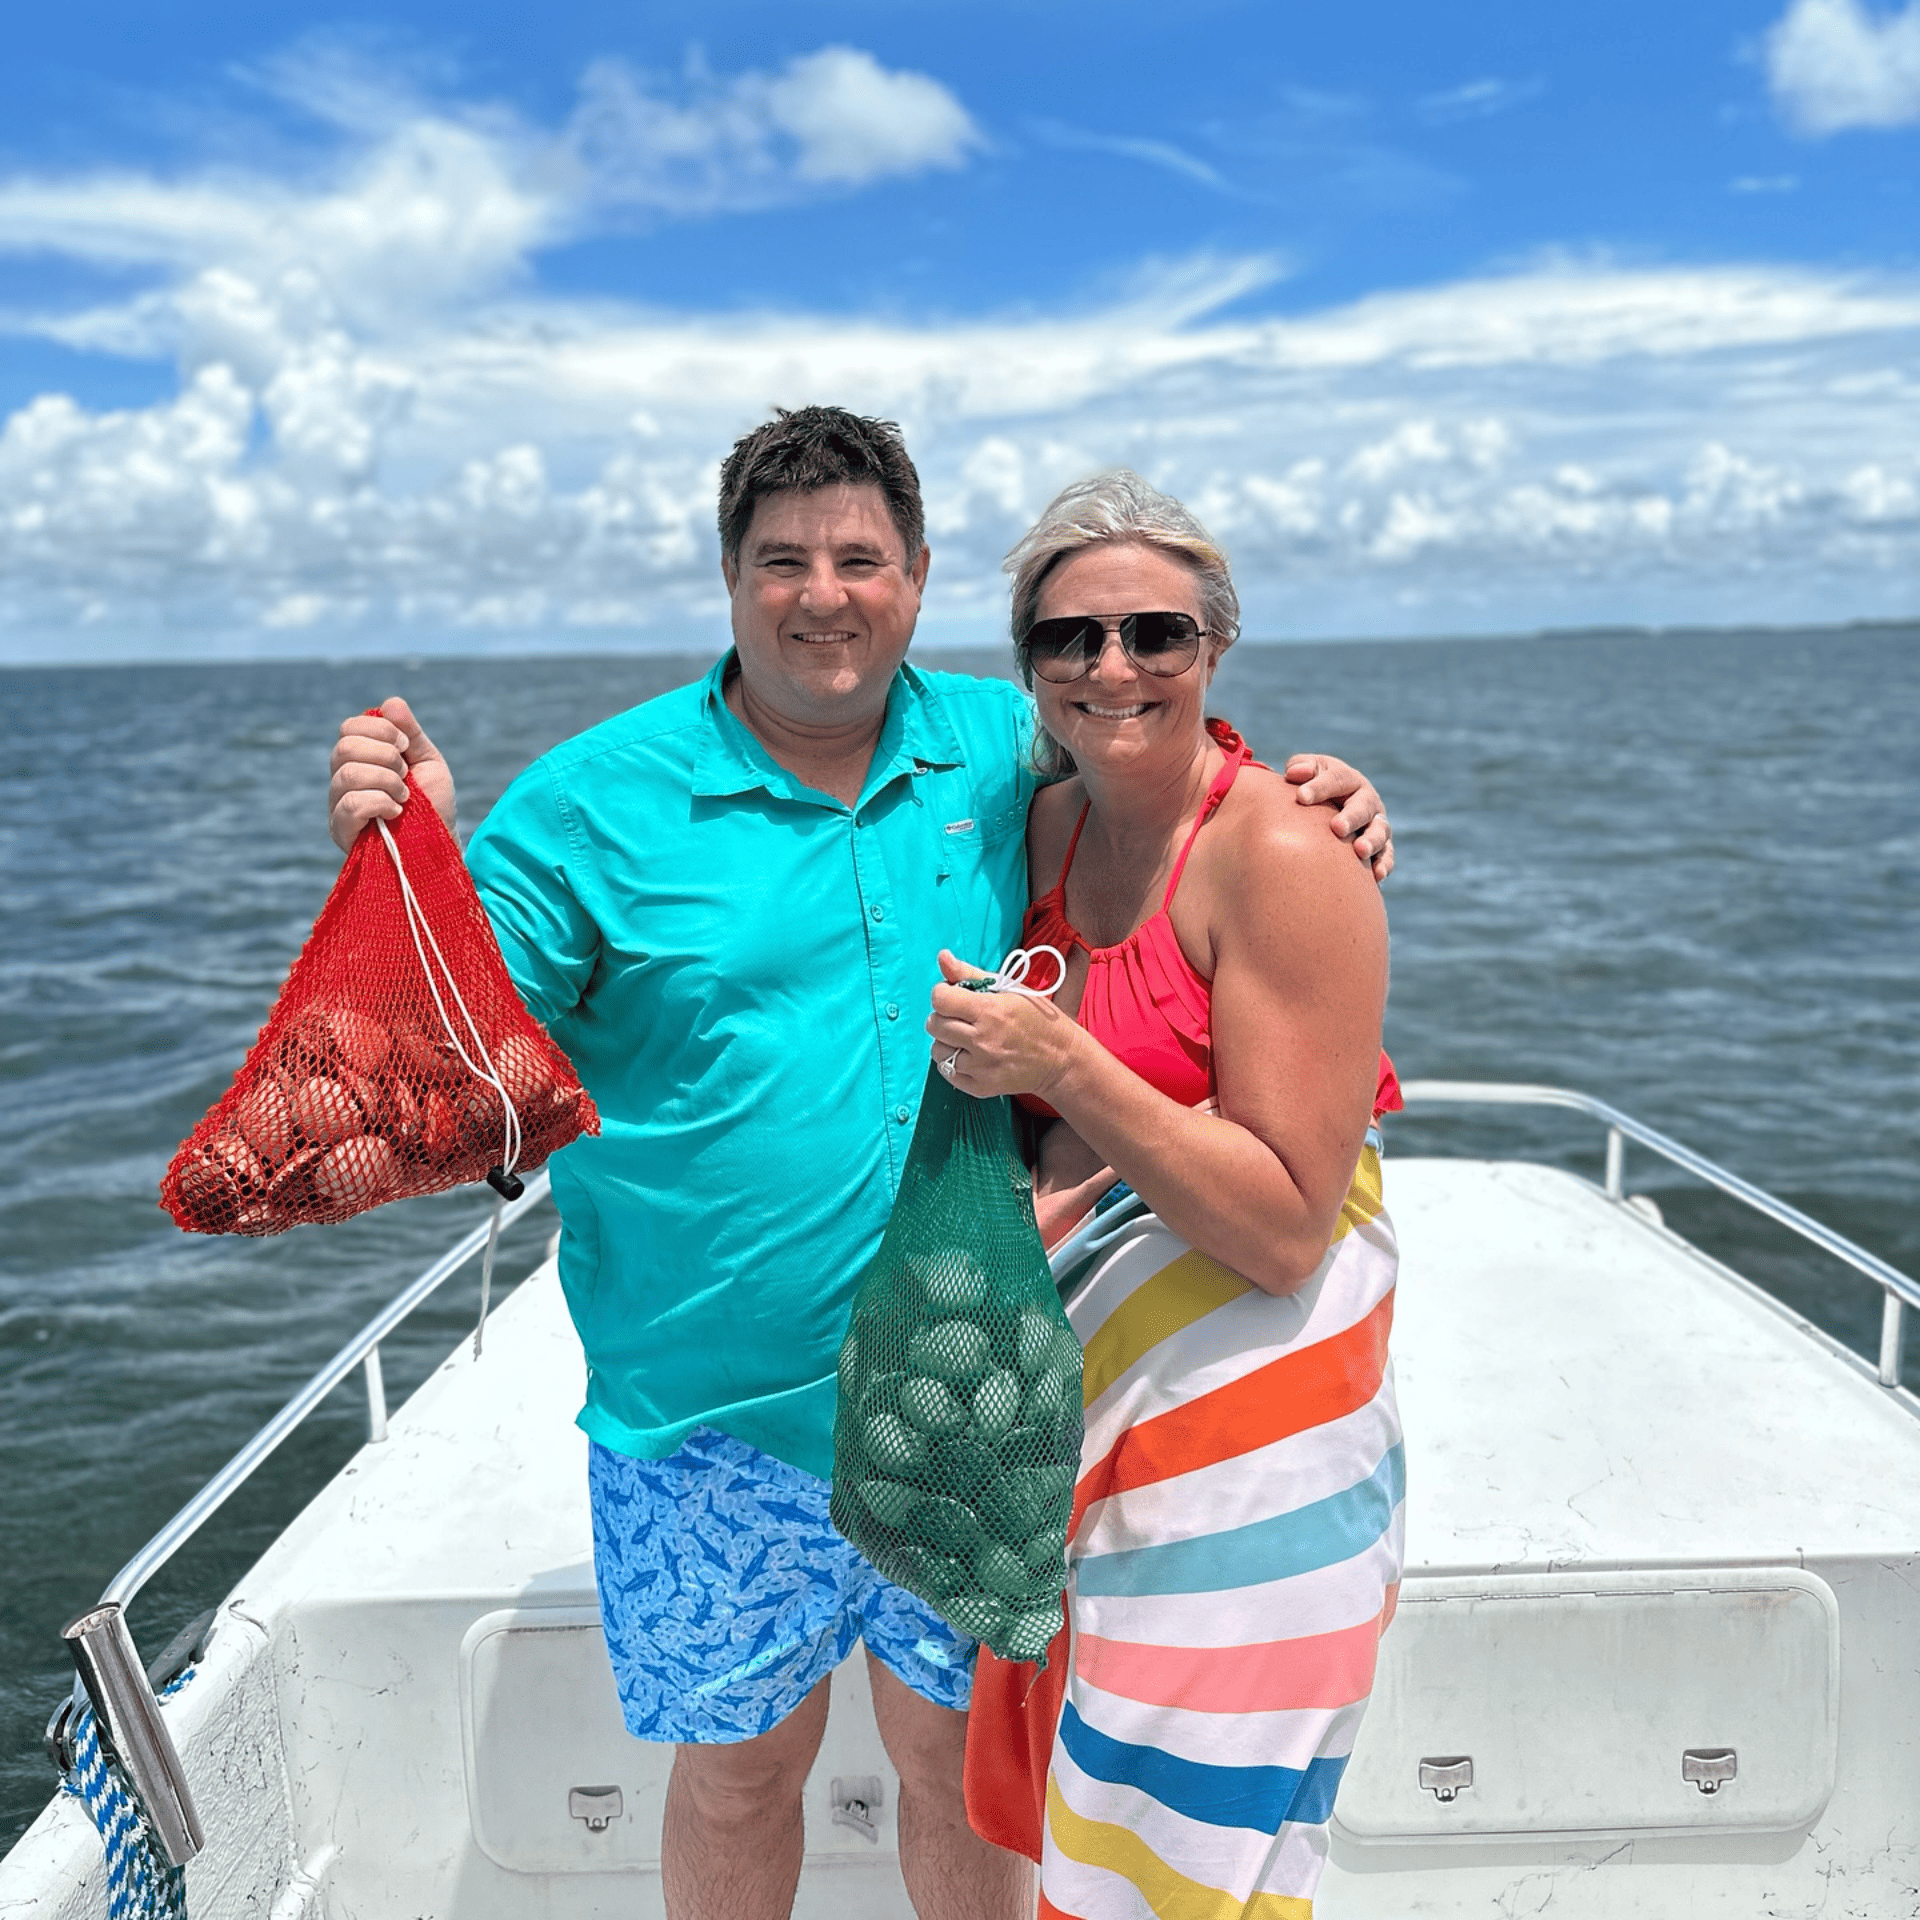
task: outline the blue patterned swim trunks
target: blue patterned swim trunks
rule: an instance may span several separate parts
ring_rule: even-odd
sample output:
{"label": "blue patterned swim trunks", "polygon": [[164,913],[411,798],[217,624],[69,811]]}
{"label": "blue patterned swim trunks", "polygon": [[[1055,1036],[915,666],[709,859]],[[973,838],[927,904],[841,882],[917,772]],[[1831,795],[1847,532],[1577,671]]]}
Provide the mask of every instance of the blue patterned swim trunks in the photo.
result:
{"label": "blue patterned swim trunks", "polygon": [[627,1726],[635,1737],[653,1742],[726,1743],[755,1737],[782,1722],[863,1638],[875,1657],[918,1695],[944,1708],[967,1707],[976,1647],[914,1596],[883,1578],[830,1524],[829,1483],[712,1429],[700,1428],[670,1458],[647,1462],[590,1444],[589,1485],[602,1622]]}

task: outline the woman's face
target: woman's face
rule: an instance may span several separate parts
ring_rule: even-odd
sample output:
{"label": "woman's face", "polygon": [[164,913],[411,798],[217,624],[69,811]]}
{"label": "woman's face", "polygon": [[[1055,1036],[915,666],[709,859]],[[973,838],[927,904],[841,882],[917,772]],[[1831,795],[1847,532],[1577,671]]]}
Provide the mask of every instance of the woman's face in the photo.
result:
{"label": "woman's face", "polygon": [[[1085,676],[1063,685],[1035,676],[1033,690],[1042,726],[1085,768],[1119,772],[1146,760],[1193,751],[1203,733],[1204,697],[1220,651],[1216,640],[1204,636],[1195,661],[1177,676],[1162,677],[1142,672],[1127,656],[1116,633],[1108,632],[1100,659]],[[1096,614],[1111,616],[1147,611],[1185,612],[1203,626],[1198,579],[1191,566],[1155,547],[1109,541],[1079,549],[1060,564],[1043,583],[1035,619]]]}

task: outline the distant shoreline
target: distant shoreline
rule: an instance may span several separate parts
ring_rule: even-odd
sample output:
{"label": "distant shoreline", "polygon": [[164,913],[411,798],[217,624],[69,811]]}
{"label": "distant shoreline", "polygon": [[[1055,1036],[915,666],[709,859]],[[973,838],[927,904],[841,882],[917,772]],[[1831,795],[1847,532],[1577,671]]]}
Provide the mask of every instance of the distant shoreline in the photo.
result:
{"label": "distant shoreline", "polygon": [[[721,649],[716,645],[637,644],[599,648],[553,647],[524,641],[484,647],[439,646],[275,654],[242,645],[190,654],[127,653],[85,658],[0,658],[0,674],[143,668],[267,667],[342,667],[371,662],[410,668],[464,661],[499,664],[677,657],[710,665]],[[1487,632],[1446,632],[1418,635],[1355,634],[1284,636],[1244,634],[1238,645],[1265,648],[1366,647],[1477,644],[1554,644],[1660,640],[1691,642],[1719,640],[1887,636],[1920,642],[1920,613],[1900,618],[1862,618],[1828,624],[1608,624]],[[999,651],[999,643],[923,637],[916,642],[916,659],[977,657]]]}

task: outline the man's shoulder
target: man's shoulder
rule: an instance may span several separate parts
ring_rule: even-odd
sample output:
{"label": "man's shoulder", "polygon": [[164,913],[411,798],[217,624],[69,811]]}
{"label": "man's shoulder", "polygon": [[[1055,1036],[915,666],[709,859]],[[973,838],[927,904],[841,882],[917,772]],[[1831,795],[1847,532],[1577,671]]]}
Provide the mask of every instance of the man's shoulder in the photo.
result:
{"label": "man's shoulder", "polygon": [[708,679],[706,675],[626,710],[554,746],[534,764],[550,778],[567,787],[603,779],[669,777],[691,765],[704,722]]}
{"label": "man's shoulder", "polygon": [[520,844],[536,844],[569,830],[564,823],[580,814],[629,813],[635,802],[657,801],[661,794],[686,787],[697,757],[706,680],[675,688],[558,743],[516,775],[475,833],[473,845],[483,850],[501,836]]}
{"label": "man's shoulder", "polygon": [[925,697],[950,712],[995,720],[1011,716],[1023,716],[1031,710],[1026,694],[1012,680],[929,668],[916,664],[907,669]]}
{"label": "man's shoulder", "polygon": [[952,729],[967,760],[981,767],[995,763],[1016,774],[1027,769],[1033,710],[1025,693],[1010,680],[913,667],[907,671],[922,701]]}

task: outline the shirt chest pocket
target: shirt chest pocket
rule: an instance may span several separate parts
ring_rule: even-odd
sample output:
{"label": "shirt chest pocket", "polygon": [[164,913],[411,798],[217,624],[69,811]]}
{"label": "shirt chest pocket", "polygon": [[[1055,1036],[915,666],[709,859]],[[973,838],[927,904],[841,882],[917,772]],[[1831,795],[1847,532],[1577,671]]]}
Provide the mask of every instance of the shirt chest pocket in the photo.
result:
{"label": "shirt chest pocket", "polygon": [[932,876],[949,912],[964,930],[965,947],[955,949],[988,965],[995,964],[1015,941],[1026,892],[1024,847],[1025,807],[1017,800],[986,803],[955,781],[928,781],[923,803]]}
{"label": "shirt chest pocket", "polygon": [[934,862],[952,878],[959,878],[963,870],[976,870],[983,859],[1023,833],[1025,824],[1024,811],[1016,805],[986,816],[970,811],[959,811],[953,818],[931,818]]}

